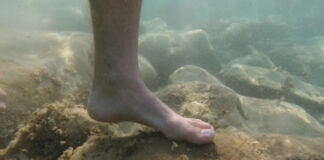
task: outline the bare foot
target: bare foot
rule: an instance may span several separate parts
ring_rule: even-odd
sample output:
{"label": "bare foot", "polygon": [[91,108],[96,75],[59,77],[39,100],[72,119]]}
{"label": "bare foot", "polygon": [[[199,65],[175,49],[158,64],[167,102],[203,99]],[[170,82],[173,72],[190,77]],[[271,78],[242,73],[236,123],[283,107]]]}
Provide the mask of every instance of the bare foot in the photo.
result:
{"label": "bare foot", "polygon": [[148,90],[144,83],[131,81],[125,85],[121,84],[115,84],[115,86],[109,87],[105,86],[99,87],[94,87],[88,103],[88,113],[93,119],[104,122],[112,122],[131,121],[136,122],[150,126],[161,131],[169,138],[179,140],[186,140],[193,143],[200,144],[207,143],[212,141],[215,133],[213,127],[207,123],[198,119],[186,118],[179,115],[173,111],[156,97],[152,92]]}
{"label": "bare foot", "polygon": [[6,102],[7,96],[5,91],[0,88],[0,111],[2,111],[6,109]]}
{"label": "bare foot", "polygon": [[121,1],[101,1],[89,1],[91,8],[95,46],[95,68],[92,92],[88,104],[88,111],[90,116],[94,119],[105,122],[110,122],[131,121],[141,123],[157,129],[161,131],[168,137],[174,139],[182,139],[199,144],[211,142],[214,136],[214,130],[212,126],[200,120],[196,119],[185,118],[177,114],[160,101],[152,92],[147,89],[140,77],[138,69],[137,51],[138,45],[138,34],[141,0]]}

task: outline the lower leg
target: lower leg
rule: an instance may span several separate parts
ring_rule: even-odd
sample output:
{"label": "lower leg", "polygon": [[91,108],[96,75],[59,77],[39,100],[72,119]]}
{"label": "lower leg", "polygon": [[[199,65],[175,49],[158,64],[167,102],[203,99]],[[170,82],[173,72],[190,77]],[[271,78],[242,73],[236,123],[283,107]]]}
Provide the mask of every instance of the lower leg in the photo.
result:
{"label": "lower leg", "polygon": [[109,122],[132,121],[141,123],[155,128],[161,131],[168,137],[175,139],[185,139],[194,143],[204,143],[209,142],[213,139],[214,131],[210,125],[198,119],[191,119],[182,117],[173,111],[156,97],[145,85],[139,74],[137,55],[139,18],[140,14],[141,0],[90,0],[95,44],[95,71],[92,92],[89,99],[88,108],[89,115],[93,118],[100,121]]}

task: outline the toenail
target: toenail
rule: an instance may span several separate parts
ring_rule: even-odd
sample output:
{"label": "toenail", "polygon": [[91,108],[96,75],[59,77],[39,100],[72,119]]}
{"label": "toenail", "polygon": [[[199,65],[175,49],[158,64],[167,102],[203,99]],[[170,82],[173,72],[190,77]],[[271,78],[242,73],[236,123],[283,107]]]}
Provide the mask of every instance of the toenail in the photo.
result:
{"label": "toenail", "polygon": [[201,134],[208,135],[214,135],[214,130],[212,129],[203,129],[205,130],[201,130]]}

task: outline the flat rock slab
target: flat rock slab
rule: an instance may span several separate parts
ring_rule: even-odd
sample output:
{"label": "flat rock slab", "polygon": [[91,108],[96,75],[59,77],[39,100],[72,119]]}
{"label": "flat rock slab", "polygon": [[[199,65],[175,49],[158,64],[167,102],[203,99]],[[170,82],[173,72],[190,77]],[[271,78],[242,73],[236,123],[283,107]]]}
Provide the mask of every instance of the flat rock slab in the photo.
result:
{"label": "flat rock slab", "polygon": [[310,115],[301,107],[294,104],[281,101],[277,100],[267,100],[248,97],[240,96],[242,107],[247,118],[245,122],[247,126],[248,130],[258,133],[271,133],[289,135],[295,135],[309,137],[319,137],[324,136],[324,127],[314,118]]}
{"label": "flat rock slab", "polygon": [[213,142],[205,145],[195,145],[184,142],[165,139],[163,135],[155,133],[143,134],[132,137],[113,139],[102,137],[93,137],[91,138],[81,146],[73,150],[68,150],[62,154],[59,160],[86,160],[90,159],[97,160],[107,159],[122,160],[153,160],[151,159],[160,160],[227,160],[231,159],[242,160],[252,160],[256,159],[271,160],[282,160],[293,159],[306,160],[310,159],[319,160],[324,159],[323,150],[324,139],[313,139],[309,138],[293,137],[277,135],[252,134],[244,132],[234,132],[227,130],[230,132],[217,132]]}
{"label": "flat rock slab", "polygon": [[225,66],[221,73],[221,78],[224,83],[239,93],[243,95],[260,98],[271,99],[279,99],[294,103],[305,108],[307,112],[315,115],[319,112],[324,112],[324,89],[320,87],[304,82],[298,79],[298,78],[278,69],[269,69],[247,65],[237,64]]}

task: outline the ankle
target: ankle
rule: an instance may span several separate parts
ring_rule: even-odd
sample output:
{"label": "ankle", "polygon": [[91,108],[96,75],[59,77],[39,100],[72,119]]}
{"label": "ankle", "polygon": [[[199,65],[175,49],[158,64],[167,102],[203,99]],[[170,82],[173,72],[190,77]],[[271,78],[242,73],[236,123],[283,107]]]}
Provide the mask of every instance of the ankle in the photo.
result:
{"label": "ankle", "polygon": [[101,76],[95,76],[93,83],[93,90],[101,89],[110,90],[114,90],[130,88],[139,88],[137,87],[145,84],[139,75],[140,74],[130,74],[128,75],[124,73],[119,74],[114,74],[110,73],[109,75],[108,73]]}

